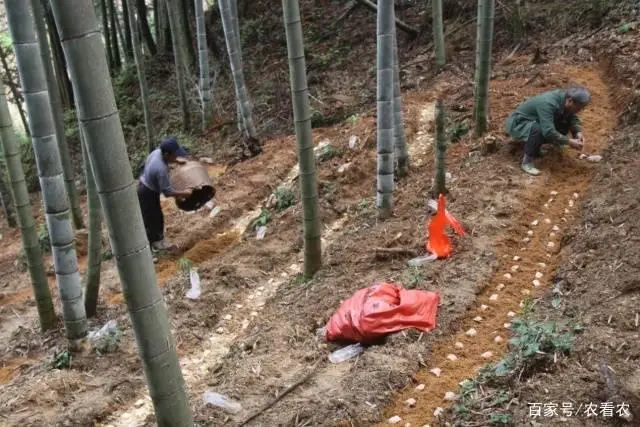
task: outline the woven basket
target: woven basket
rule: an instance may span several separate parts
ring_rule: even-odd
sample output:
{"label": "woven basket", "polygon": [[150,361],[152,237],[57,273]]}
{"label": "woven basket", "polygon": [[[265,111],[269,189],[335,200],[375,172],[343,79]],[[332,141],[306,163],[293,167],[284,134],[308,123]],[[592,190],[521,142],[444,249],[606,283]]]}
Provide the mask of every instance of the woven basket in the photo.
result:
{"label": "woven basket", "polygon": [[181,201],[176,200],[176,204],[179,209],[186,211],[194,211],[200,208],[214,197],[215,193],[212,180],[209,176],[206,168],[200,163],[196,161],[190,161],[173,169],[170,174],[170,180],[174,189],[178,191],[193,190],[192,195],[186,199]]}

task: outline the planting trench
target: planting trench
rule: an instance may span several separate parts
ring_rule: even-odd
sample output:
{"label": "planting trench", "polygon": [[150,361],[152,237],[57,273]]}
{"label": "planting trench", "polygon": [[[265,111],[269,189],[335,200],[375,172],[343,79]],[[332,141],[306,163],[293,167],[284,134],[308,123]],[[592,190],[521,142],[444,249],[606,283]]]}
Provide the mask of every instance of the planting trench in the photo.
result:
{"label": "planting trench", "polygon": [[[559,262],[563,234],[577,218],[582,198],[595,171],[580,160],[555,157],[543,163],[543,174],[531,182],[523,191],[524,208],[514,216],[512,224],[501,237],[495,247],[499,263],[493,274],[477,297],[476,302],[463,319],[457,332],[435,345],[426,367],[415,376],[414,382],[396,396],[392,404],[385,409],[382,425],[388,425],[388,418],[399,415],[402,425],[420,426],[437,422],[436,412],[452,403],[444,399],[447,392],[457,393],[459,383],[474,376],[481,367],[490,362],[499,360],[506,351],[506,343],[509,337],[510,319],[516,315],[527,298],[540,296],[548,290]],[[606,86],[597,70],[570,68],[566,72],[573,80],[586,86],[593,92],[593,103],[581,114],[589,152],[599,153],[605,148],[617,119]],[[492,91],[499,91],[500,82],[492,82]],[[415,399],[415,404],[407,405],[408,399]]]}

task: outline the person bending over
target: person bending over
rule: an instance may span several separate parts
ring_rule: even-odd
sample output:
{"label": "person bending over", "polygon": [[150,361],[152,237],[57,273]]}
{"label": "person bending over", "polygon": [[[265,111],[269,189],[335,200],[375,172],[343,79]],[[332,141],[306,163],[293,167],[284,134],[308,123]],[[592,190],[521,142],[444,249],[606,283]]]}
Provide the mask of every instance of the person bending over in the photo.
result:
{"label": "person bending over", "polygon": [[[563,150],[567,145],[576,150],[584,149],[585,139],[581,127],[581,122],[577,115],[591,101],[591,93],[583,86],[572,86],[566,90],[558,89],[546,92],[530,98],[518,106],[509,116],[505,125],[505,131],[514,139],[524,143],[524,154],[522,162],[522,170],[531,175],[539,175],[540,171],[533,165],[533,160],[542,156],[541,148],[543,144],[550,143]],[[570,131],[573,138],[567,137]]]}
{"label": "person bending over", "polygon": [[164,218],[160,201],[160,194],[179,199],[187,198],[192,194],[192,190],[177,191],[172,187],[169,177],[169,163],[179,163],[178,158],[186,156],[186,151],[178,143],[175,138],[171,137],[163,140],[158,148],[151,152],[147,158],[140,178],[137,192],[141,209],[146,232],[152,251],[170,250],[175,248],[168,246],[164,238]]}

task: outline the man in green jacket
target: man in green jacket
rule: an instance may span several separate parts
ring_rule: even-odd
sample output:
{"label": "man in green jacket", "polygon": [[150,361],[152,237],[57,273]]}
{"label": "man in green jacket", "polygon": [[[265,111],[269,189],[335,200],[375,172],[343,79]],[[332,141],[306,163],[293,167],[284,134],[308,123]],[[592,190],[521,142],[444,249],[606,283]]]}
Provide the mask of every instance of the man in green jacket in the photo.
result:
{"label": "man in green jacket", "polygon": [[[550,143],[562,149],[567,145],[576,150],[583,150],[585,139],[581,129],[581,123],[577,115],[591,100],[591,94],[587,89],[581,86],[573,86],[566,90],[559,89],[546,92],[528,99],[520,105],[511,113],[506,122],[505,131],[513,138],[524,143],[524,155],[522,163],[522,168],[526,173],[539,176],[540,172],[533,164],[533,160],[542,156],[541,148],[544,143]],[[570,131],[573,138],[567,137]]]}

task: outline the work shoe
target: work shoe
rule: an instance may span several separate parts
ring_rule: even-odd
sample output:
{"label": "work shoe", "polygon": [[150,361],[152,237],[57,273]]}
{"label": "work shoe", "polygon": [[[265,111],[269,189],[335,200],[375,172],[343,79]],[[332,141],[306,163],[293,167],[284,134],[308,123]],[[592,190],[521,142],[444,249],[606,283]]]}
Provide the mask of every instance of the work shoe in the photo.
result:
{"label": "work shoe", "polygon": [[541,172],[531,163],[522,163],[521,167],[524,172],[530,175],[534,176],[538,176]]}

